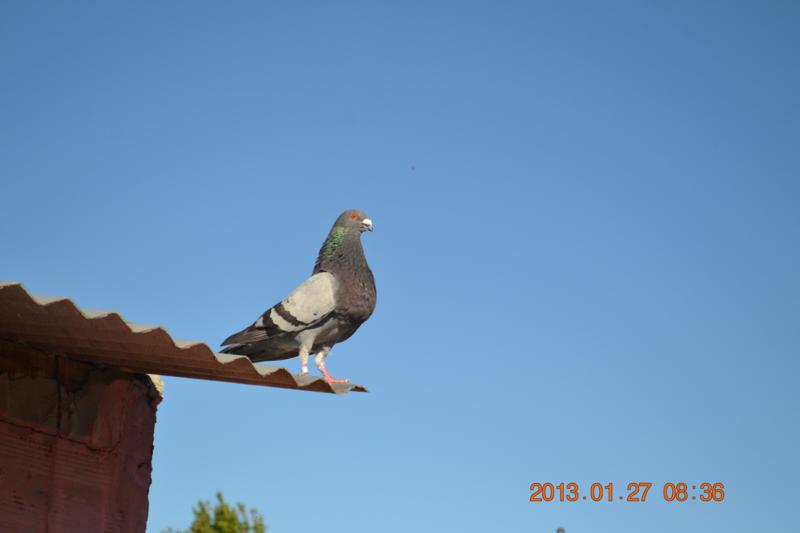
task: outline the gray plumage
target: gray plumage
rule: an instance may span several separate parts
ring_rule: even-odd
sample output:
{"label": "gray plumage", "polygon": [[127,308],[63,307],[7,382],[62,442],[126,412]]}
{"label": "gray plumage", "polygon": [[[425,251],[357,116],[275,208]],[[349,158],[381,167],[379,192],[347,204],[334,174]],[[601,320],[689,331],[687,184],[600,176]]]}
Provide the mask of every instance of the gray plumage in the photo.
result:
{"label": "gray plumage", "polygon": [[333,380],[325,369],[325,357],[332,346],[349,338],[372,313],[376,304],[376,288],[372,272],[367,263],[360,237],[363,231],[372,231],[372,222],[361,210],[347,210],[338,217],[321,248],[311,277],[298,286],[289,296],[262,314],[252,325],[230,336],[222,343],[225,347],[221,352],[245,355],[254,361],[268,361],[286,359],[300,355],[304,372],[309,352],[318,352],[317,365],[329,381]]}

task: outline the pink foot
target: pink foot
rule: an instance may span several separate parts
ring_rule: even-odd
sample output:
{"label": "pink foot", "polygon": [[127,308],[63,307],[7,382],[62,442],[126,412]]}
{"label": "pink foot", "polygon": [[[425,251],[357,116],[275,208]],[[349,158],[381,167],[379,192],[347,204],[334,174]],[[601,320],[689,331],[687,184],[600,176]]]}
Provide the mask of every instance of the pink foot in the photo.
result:
{"label": "pink foot", "polygon": [[324,373],[324,378],[327,383],[334,384],[338,384],[349,383],[349,380],[345,379],[336,379],[331,376],[327,370],[328,369],[322,369],[323,375]]}

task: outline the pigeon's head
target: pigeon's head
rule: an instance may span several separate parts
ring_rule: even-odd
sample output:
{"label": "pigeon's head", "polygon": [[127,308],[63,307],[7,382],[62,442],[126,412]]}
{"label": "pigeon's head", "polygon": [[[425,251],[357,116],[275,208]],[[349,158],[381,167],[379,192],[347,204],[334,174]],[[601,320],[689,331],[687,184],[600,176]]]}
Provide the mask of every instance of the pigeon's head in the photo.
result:
{"label": "pigeon's head", "polygon": [[362,211],[354,209],[349,209],[341,214],[337,220],[335,226],[350,229],[356,229],[360,232],[369,231],[373,231],[373,224],[370,218]]}

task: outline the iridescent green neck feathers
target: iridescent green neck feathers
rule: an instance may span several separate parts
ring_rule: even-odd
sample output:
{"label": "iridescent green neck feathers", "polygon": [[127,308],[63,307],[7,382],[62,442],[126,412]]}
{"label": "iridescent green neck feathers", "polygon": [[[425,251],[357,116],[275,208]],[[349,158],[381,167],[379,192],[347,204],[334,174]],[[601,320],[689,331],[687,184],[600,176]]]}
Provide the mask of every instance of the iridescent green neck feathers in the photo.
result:
{"label": "iridescent green neck feathers", "polygon": [[324,248],[324,252],[327,257],[331,257],[336,254],[337,251],[341,249],[344,240],[347,233],[347,229],[342,227],[337,227],[332,229],[326,241]]}

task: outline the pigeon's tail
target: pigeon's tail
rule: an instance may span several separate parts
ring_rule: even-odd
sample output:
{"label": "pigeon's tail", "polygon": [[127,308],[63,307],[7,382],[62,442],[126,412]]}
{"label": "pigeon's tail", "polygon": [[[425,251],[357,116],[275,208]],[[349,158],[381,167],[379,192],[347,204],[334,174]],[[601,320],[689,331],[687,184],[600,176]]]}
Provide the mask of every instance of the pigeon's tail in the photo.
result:
{"label": "pigeon's tail", "polygon": [[231,354],[240,355],[248,355],[242,351],[248,345],[240,344],[233,344],[225,347],[219,350],[219,353]]}
{"label": "pigeon's tail", "polygon": [[251,326],[231,335],[222,342],[222,346],[235,345],[242,345],[253,344],[262,341],[268,340],[269,337],[264,328],[257,328],[254,326]]}
{"label": "pigeon's tail", "polygon": [[294,357],[298,355],[298,348],[296,343],[290,343],[283,340],[273,338],[251,343],[236,343],[228,345],[221,349],[220,353],[240,355],[246,356],[255,362],[266,361],[273,361],[287,359]]}

